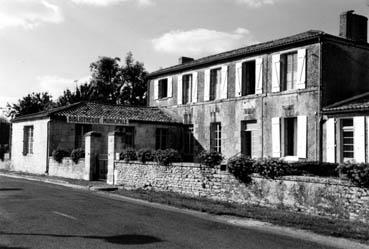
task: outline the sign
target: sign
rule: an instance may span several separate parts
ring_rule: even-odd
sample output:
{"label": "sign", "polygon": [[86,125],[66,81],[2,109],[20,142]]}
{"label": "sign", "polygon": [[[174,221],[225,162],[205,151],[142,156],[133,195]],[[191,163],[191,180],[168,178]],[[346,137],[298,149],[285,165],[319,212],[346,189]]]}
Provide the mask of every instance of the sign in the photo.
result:
{"label": "sign", "polygon": [[130,122],[128,120],[124,119],[104,118],[103,117],[99,118],[92,117],[76,116],[67,116],[67,123],[71,123],[88,124],[92,124],[111,125],[126,125]]}

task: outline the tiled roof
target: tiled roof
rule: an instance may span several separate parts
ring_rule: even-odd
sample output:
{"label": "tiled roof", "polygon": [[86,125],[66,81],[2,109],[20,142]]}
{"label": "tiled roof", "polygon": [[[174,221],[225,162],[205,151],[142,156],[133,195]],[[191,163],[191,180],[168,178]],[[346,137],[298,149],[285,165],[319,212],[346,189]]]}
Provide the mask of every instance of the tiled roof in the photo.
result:
{"label": "tiled roof", "polygon": [[144,122],[152,122],[175,123],[179,123],[176,119],[171,117],[171,116],[160,109],[156,107],[138,107],[134,106],[114,105],[103,104],[91,102],[81,102],[79,103],[59,108],[56,108],[48,111],[22,116],[18,117],[13,120],[13,122],[18,122],[27,120],[38,119],[46,117],[79,117],[98,118],[117,119],[133,121]]}
{"label": "tiled roof", "polygon": [[336,113],[334,114],[341,113],[354,112],[369,111],[369,92],[344,100],[323,108],[323,112],[329,114],[331,114]]}

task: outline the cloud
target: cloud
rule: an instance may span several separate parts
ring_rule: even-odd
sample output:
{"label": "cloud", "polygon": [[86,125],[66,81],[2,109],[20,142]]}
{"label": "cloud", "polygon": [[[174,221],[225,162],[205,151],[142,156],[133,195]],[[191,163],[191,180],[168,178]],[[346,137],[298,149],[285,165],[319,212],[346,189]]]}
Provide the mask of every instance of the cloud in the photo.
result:
{"label": "cloud", "polygon": [[256,43],[256,41],[247,29],[242,28],[238,28],[234,31],[228,33],[214,30],[204,29],[197,29],[185,31],[179,30],[171,31],[151,41],[156,51],[185,56],[189,55],[193,56],[212,53],[217,53]]}
{"label": "cloud", "polygon": [[[104,7],[120,3],[130,1],[128,0],[69,0],[77,4],[82,4],[86,5],[99,6]],[[144,6],[151,5],[153,4],[153,0],[134,0],[138,2],[138,4]]]}
{"label": "cloud", "polygon": [[61,23],[64,19],[63,15],[59,7],[45,0],[0,0],[0,29],[11,27],[22,27],[28,29],[32,29],[44,23]]}
{"label": "cloud", "polygon": [[273,5],[279,2],[284,1],[282,0],[236,0],[237,2],[241,4],[245,4],[251,7],[256,8],[260,7],[264,5]]}

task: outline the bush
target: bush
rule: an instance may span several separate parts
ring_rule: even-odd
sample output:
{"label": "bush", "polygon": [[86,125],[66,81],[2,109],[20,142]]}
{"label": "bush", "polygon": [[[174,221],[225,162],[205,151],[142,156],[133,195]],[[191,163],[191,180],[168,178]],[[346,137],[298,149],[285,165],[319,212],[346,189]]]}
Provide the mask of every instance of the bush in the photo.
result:
{"label": "bush", "polygon": [[137,152],[137,156],[138,160],[144,163],[148,161],[153,161],[154,159],[154,154],[153,150],[145,148],[146,149],[141,149]]}
{"label": "bush", "polygon": [[222,162],[223,158],[223,157],[221,154],[221,153],[213,151],[213,152],[206,151],[202,151],[198,156],[198,158],[201,164],[203,164],[209,167],[213,167],[220,164]]}
{"label": "bush", "polygon": [[62,149],[57,149],[52,152],[52,156],[55,161],[59,163],[61,163],[64,157],[66,157],[70,155],[70,153],[67,153],[69,152]]}
{"label": "bush", "polygon": [[302,162],[297,162],[289,163],[288,170],[287,174],[292,175],[311,175],[325,177],[338,177],[338,173],[337,170],[338,164],[334,163],[321,162],[313,161],[300,161]]}
{"label": "bush", "polygon": [[275,179],[275,178],[283,176],[288,175],[288,163],[283,161],[279,159],[271,158],[261,158],[263,159],[259,159],[254,163],[253,168],[254,172],[259,174],[264,177],[267,178]]}
{"label": "bush", "polygon": [[227,167],[229,172],[235,176],[236,178],[245,183],[247,183],[251,182],[251,178],[250,176],[253,172],[253,165],[256,161],[252,159],[244,156],[245,155],[242,155],[237,157],[229,159],[227,163]]}
{"label": "bush", "polygon": [[81,158],[85,158],[85,153],[84,149],[80,148],[79,148],[72,150],[72,151],[70,155],[71,158],[74,163],[77,164]]}
{"label": "bush", "polygon": [[120,154],[120,160],[123,160],[127,162],[137,160],[137,157],[136,150],[132,148],[128,148],[126,149],[122,152]]}
{"label": "bush", "polygon": [[362,187],[369,188],[369,164],[361,163],[355,163],[347,162],[349,163],[344,163],[338,166],[337,170],[339,173],[340,177],[349,179],[355,186]]}
{"label": "bush", "polygon": [[158,163],[165,166],[171,165],[174,162],[180,162],[182,158],[178,151],[174,149],[168,149],[164,150],[157,150],[155,153],[155,158]]}

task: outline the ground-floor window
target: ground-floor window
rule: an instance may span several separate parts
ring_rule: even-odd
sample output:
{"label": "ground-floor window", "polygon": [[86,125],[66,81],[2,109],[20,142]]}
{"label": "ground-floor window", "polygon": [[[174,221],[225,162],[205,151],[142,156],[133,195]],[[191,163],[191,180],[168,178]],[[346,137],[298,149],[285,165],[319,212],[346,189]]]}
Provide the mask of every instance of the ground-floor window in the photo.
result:
{"label": "ground-floor window", "polygon": [[214,122],[210,124],[210,147],[211,151],[215,151],[221,153],[221,123],[219,122]]}
{"label": "ground-floor window", "polygon": [[23,155],[32,154],[33,154],[33,139],[34,127],[32,126],[24,126],[23,146]]}
{"label": "ground-floor window", "polygon": [[168,133],[169,133],[167,128],[157,128],[156,131],[156,149],[167,149],[168,137]]}
{"label": "ground-floor window", "polygon": [[352,118],[348,118],[346,119],[341,119],[340,126],[341,124],[341,145],[342,143],[341,149],[343,161],[347,161],[355,159],[354,158],[354,123]]}
{"label": "ground-floor window", "polygon": [[293,117],[289,118],[283,118],[282,137],[283,138],[282,142],[284,150],[284,156],[296,156],[297,154],[297,119],[296,117]]}
{"label": "ground-floor window", "polygon": [[135,144],[135,138],[134,140],[135,132],[135,127],[127,126],[119,126],[121,127],[117,127],[116,130],[121,133],[122,133],[121,140],[122,138],[122,143],[124,148],[134,148]]}
{"label": "ground-floor window", "polygon": [[84,135],[88,132],[92,131],[92,125],[86,124],[76,124],[75,127],[75,148],[83,148],[84,146]]}
{"label": "ground-floor window", "polygon": [[256,120],[250,120],[248,121],[241,121],[241,152],[244,156],[248,157],[252,157],[253,147],[253,133],[255,132],[256,128],[256,124],[257,124]]}

